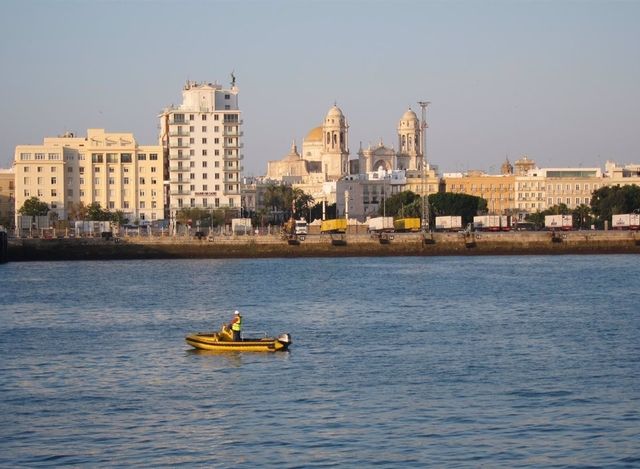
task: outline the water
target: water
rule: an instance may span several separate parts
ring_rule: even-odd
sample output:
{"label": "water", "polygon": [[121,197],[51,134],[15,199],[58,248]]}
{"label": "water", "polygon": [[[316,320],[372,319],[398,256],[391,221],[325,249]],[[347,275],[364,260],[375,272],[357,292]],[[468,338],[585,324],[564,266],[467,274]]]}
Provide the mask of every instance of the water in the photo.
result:
{"label": "water", "polygon": [[[476,257],[12,263],[0,266],[0,463],[1,467],[71,465],[79,466],[324,467],[640,467],[640,267],[636,256],[534,256],[526,257]],[[184,341],[185,333],[218,328],[237,308],[244,312],[246,330],[292,333],[294,343],[290,352],[273,354],[194,353]]]}

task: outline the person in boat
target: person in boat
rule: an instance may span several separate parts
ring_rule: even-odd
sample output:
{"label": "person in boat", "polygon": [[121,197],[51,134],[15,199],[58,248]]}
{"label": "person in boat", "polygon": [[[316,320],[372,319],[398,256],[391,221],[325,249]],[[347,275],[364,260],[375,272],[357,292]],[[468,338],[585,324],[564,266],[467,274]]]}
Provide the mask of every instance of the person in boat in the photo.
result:
{"label": "person in boat", "polygon": [[230,323],[231,328],[233,336],[233,341],[242,341],[241,335],[242,327],[242,317],[239,311],[237,309],[234,313],[234,316]]}

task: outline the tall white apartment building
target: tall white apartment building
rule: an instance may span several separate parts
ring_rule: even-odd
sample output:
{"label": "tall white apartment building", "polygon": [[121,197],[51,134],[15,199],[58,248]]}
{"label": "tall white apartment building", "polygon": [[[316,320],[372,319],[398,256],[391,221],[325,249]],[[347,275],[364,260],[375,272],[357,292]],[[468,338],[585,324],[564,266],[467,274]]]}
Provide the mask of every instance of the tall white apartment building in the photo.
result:
{"label": "tall white apartment building", "polygon": [[175,221],[176,212],[185,208],[214,209],[218,208],[241,209],[241,176],[243,169],[240,163],[243,159],[241,138],[244,134],[240,129],[242,124],[238,102],[238,89],[233,81],[230,89],[224,89],[220,84],[187,82],[182,91],[182,105],[167,107],[161,115],[161,133],[160,137],[168,167],[170,217]]}
{"label": "tall white apartment building", "polygon": [[48,204],[51,211],[55,212],[60,220],[67,219],[74,204],[84,203],[85,207],[97,201],[103,209],[123,211],[130,222],[160,220],[164,218],[163,172],[162,147],[157,145],[145,146],[138,145],[132,133],[109,133],[102,129],[88,129],[86,137],[78,137],[70,133],[57,137],[45,137],[43,143],[38,145],[18,145],[15,150],[14,166],[15,176],[15,200],[16,214],[28,198],[35,197]]}

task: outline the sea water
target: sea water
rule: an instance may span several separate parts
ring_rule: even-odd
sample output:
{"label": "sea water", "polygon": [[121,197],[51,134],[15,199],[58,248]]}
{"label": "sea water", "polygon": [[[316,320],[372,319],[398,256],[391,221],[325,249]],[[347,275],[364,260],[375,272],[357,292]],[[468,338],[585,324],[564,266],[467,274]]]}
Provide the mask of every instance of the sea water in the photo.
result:
{"label": "sea water", "polygon": [[[208,260],[10,263],[0,266],[0,466],[59,466],[346,467],[640,467],[640,267],[637,256],[583,256],[355,258],[265,260]],[[237,308],[243,313],[245,335],[291,333],[294,343],[288,353],[198,353],[184,343],[186,333],[218,329]]]}

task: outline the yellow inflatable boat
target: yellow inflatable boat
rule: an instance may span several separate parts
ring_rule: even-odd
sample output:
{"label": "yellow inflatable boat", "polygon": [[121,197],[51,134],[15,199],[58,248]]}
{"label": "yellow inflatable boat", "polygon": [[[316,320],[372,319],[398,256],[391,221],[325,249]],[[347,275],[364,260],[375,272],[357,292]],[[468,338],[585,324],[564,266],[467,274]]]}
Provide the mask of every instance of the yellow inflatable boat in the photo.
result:
{"label": "yellow inflatable boat", "polygon": [[212,351],[274,352],[277,351],[286,351],[292,342],[290,334],[286,333],[282,334],[276,338],[269,337],[257,338],[248,338],[237,341],[233,341],[232,332],[224,324],[222,328],[219,332],[200,332],[188,335],[185,340],[190,345],[197,349]]}

